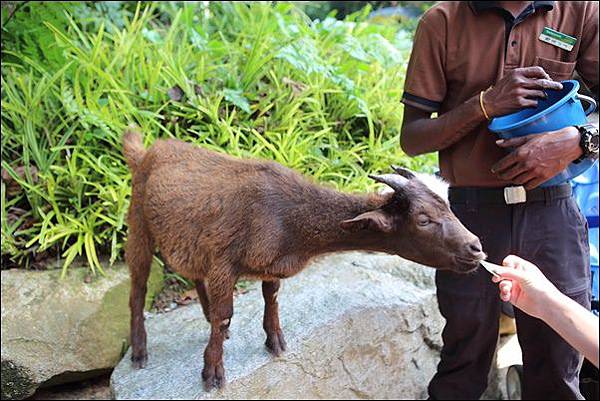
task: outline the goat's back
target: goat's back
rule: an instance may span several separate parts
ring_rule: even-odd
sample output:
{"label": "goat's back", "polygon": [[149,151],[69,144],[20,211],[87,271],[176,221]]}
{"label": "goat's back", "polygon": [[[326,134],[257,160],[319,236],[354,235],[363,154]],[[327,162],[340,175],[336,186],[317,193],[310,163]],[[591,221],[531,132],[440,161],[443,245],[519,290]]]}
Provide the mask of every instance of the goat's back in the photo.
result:
{"label": "goat's back", "polygon": [[268,204],[278,205],[287,202],[296,195],[299,188],[311,185],[299,174],[277,163],[269,161],[240,159],[192,145],[178,140],[157,140],[149,149],[134,174],[134,202],[140,203],[146,225],[163,257],[172,268],[190,278],[201,278],[207,265],[211,263],[215,256],[227,252],[230,258],[237,262],[249,251],[247,244],[262,242],[256,236],[270,235],[275,242],[280,222],[275,212]]}

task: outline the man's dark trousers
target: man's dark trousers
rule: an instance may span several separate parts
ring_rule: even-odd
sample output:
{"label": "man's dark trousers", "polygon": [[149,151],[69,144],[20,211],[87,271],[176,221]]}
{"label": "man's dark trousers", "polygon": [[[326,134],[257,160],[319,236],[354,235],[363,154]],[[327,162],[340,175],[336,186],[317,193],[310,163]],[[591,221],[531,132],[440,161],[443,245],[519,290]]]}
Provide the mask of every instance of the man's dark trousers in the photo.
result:
{"label": "man's dark trousers", "polygon": [[[465,226],[480,238],[489,261],[500,264],[506,255],[513,254],[535,263],[558,289],[589,309],[591,290],[587,223],[571,195],[558,196],[553,188],[543,191],[544,200],[508,205],[500,198],[485,195],[499,189],[450,188],[450,200],[452,209]],[[440,311],[447,321],[442,335],[444,343],[437,372],[429,384],[429,394],[432,399],[479,399],[487,386],[487,378],[497,343],[501,303],[497,284],[492,283],[490,273],[479,268],[474,274],[462,275],[446,271],[436,271],[437,294]],[[578,386],[578,374],[582,359],[580,355],[547,325],[540,320],[529,316],[515,308],[515,314],[519,342],[523,352],[524,372],[522,392],[523,399],[582,399]]]}

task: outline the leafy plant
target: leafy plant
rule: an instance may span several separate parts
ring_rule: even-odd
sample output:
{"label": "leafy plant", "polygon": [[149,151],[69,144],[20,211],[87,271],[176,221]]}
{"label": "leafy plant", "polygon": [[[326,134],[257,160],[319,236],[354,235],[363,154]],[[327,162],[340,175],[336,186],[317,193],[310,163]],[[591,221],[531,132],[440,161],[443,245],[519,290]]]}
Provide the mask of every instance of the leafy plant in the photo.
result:
{"label": "leafy plant", "polygon": [[[88,3],[71,3],[61,6],[34,2],[11,22],[12,36],[2,41],[2,167],[3,171],[2,208],[3,266],[18,265],[27,266],[38,261],[42,255],[63,257],[63,273],[73,261],[84,257],[93,273],[101,273],[104,257],[111,263],[121,257],[126,230],[125,220],[130,194],[130,174],[121,155],[120,137],[127,124],[134,122],[142,128],[147,146],[159,137],[174,137],[235,156],[272,159],[334,187],[348,191],[365,191],[375,186],[366,173],[388,170],[391,163],[431,172],[435,157],[407,158],[399,148],[399,130],[402,120],[401,92],[410,48],[410,34],[399,33],[396,26],[367,24],[365,12],[354,14],[342,22],[330,18],[313,22],[291,3],[236,2],[138,3],[134,9],[125,1],[118,14],[111,5],[107,14],[95,5],[91,12]],[[35,38],[45,37],[38,47]]]}

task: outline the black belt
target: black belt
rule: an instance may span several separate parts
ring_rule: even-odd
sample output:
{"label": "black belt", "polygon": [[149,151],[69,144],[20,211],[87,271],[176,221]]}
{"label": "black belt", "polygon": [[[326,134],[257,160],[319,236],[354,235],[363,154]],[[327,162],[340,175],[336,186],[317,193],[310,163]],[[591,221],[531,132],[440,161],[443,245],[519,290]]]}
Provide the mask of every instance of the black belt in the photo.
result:
{"label": "black belt", "polygon": [[461,187],[450,187],[448,193],[450,203],[484,203],[507,204],[513,204],[546,201],[547,203],[553,200],[567,198],[572,195],[572,189],[570,184],[566,183],[560,185],[548,187],[539,187],[532,190],[526,190],[521,186],[517,186],[501,188]]}

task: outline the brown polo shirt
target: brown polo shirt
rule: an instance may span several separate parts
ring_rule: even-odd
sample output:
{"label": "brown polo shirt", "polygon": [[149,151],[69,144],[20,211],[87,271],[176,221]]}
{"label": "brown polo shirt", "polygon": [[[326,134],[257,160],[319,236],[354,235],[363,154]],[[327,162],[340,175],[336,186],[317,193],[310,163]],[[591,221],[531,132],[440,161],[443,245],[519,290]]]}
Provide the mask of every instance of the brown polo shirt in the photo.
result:
{"label": "brown polo shirt", "polygon": [[[537,1],[532,3],[515,19],[511,13],[492,2],[442,2],[426,12],[419,22],[408,67],[402,103],[430,112],[444,113],[453,109],[492,85],[513,68],[539,65],[555,80],[572,79],[575,70],[589,88],[597,93],[599,76],[598,23],[598,2],[547,2]],[[439,151],[440,172],[454,186],[500,187],[511,184],[495,177],[490,170],[492,165],[506,155],[506,151],[495,145],[495,135],[487,129],[487,123],[483,123],[476,129],[451,146]],[[546,26],[577,39],[571,52],[540,40],[540,35]]]}

